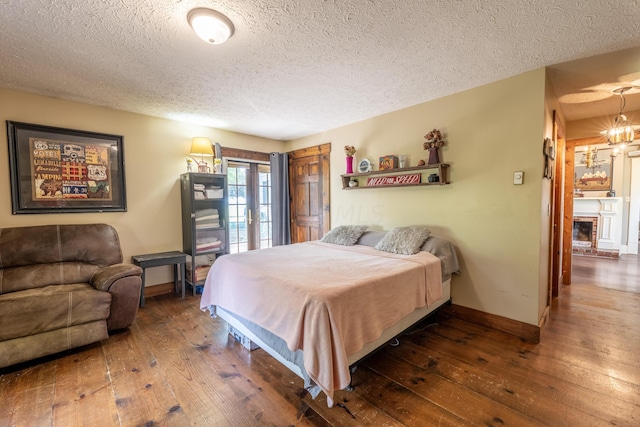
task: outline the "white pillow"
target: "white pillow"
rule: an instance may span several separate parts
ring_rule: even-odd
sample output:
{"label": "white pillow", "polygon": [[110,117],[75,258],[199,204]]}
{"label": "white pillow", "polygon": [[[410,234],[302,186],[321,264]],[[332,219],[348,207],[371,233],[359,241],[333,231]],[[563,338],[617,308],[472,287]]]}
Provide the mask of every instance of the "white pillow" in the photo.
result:
{"label": "white pillow", "polygon": [[369,226],[345,225],[343,226],[339,226],[333,229],[322,238],[321,241],[326,243],[330,243],[348,246],[354,245]]}
{"label": "white pillow", "polygon": [[424,227],[410,226],[408,227],[395,227],[386,234],[375,247],[375,249],[392,253],[409,255],[416,254],[429,236],[431,231]]}

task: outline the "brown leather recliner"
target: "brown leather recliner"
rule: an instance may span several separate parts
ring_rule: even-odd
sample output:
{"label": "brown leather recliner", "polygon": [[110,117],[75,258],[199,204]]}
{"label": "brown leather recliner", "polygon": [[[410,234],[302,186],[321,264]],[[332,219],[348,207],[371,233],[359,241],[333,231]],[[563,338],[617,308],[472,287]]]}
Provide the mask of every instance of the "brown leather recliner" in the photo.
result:
{"label": "brown leather recliner", "polygon": [[87,224],[83,225],[53,225],[7,228],[0,229],[0,368],[106,339],[109,331],[125,328],[133,324],[139,303],[142,271],[139,267],[122,263],[122,255],[118,235],[114,228],[105,224]]}

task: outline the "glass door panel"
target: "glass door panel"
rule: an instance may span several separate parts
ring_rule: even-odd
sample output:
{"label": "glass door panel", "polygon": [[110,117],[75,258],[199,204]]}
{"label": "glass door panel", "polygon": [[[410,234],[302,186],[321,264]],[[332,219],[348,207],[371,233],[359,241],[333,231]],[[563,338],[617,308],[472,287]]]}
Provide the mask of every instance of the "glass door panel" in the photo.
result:
{"label": "glass door panel", "polygon": [[235,161],[229,161],[227,167],[229,202],[230,253],[237,253],[255,249],[271,247],[272,236],[271,219],[271,190],[270,165]]}

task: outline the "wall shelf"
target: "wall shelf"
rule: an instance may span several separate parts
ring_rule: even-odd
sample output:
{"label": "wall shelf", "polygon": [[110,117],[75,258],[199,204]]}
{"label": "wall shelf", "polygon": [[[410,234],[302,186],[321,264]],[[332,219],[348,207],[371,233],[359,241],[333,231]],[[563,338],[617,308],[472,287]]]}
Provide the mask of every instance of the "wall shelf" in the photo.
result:
{"label": "wall shelf", "polygon": [[[379,188],[402,187],[431,186],[439,186],[448,184],[447,175],[449,164],[444,164],[440,164],[419,166],[378,171],[372,171],[365,173],[361,173],[345,174],[341,175],[342,181],[342,188],[345,190],[354,190]],[[361,181],[359,180],[359,186],[355,187],[349,187],[349,181],[353,178],[363,178],[378,175],[396,175],[419,171],[426,171],[429,170],[438,170],[439,182],[425,182],[427,179],[424,175],[421,180],[422,182],[418,184],[381,185],[373,186],[366,186],[366,180]]]}

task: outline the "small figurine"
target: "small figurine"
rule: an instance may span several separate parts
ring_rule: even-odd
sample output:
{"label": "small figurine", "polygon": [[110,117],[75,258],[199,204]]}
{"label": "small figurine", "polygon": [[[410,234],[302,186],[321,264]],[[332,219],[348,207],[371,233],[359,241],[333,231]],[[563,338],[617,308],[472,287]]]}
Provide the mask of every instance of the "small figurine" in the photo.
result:
{"label": "small figurine", "polygon": [[442,139],[442,135],[440,131],[434,128],[431,132],[428,133],[423,137],[428,141],[423,144],[424,149],[427,150],[430,148],[439,148],[443,146],[444,142]]}
{"label": "small figurine", "polygon": [[421,160],[418,161],[418,166],[425,166],[425,161],[421,159]]}
{"label": "small figurine", "polygon": [[435,164],[439,164],[439,160],[438,149],[444,145],[444,141],[442,139],[442,135],[440,131],[436,129],[432,130],[423,137],[427,140],[423,144],[423,148],[429,152],[429,156],[428,163],[430,165]]}

